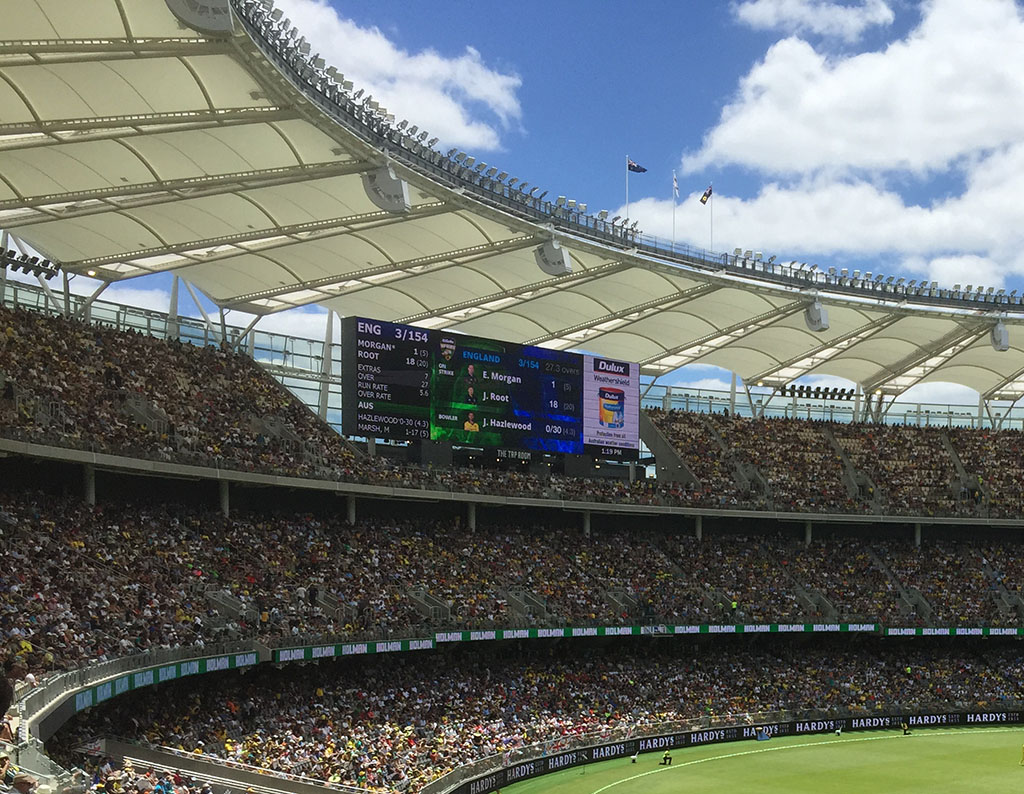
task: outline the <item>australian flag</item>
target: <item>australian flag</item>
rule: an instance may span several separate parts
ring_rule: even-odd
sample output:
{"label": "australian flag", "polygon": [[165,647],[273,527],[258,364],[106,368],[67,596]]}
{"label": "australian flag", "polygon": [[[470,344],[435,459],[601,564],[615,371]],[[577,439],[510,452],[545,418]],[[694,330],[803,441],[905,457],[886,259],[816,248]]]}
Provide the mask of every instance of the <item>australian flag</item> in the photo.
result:
{"label": "australian flag", "polygon": [[627,167],[629,171],[637,173],[641,173],[648,172],[646,168],[633,161],[627,157]]}

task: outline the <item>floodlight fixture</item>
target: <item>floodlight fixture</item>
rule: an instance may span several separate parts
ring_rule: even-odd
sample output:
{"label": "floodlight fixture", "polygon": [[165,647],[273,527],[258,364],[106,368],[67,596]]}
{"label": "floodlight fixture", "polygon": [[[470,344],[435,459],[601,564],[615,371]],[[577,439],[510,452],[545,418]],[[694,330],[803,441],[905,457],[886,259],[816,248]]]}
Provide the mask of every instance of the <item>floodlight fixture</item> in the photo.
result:
{"label": "floodlight fixture", "polygon": [[574,199],[568,199],[567,204],[566,202],[567,208],[571,209],[575,208],[576,204],[576,200]]}
{"label": "floodlight fixture", "polygon": [[466,158],[463,164],[466,168],[472,168],[472,167],[476,161],[474,157],[471,156]]}
{"label": "floodlight fixture", "polygon": [[549,192],[545,190],[536,198],[539,200],[543,200]]}
{"label": "floodlight fixture", "polygon": [[564,206],[566,202],[566,196],[561,195],[556,198],[556,205],[560,207]]}
{"label": "floodlight fixture", "polygon": [[496,167],[492,167],[487,170],[486,175],[489,178],[494,178],[497,172],[497,168]]}
{"label": "floodlight fixture", "polygon": [[461,163],[466,157],[466,153],[460,151],[455,157],[456,162],[457,162]]}
{"label": "floodlight fixture", "polygon": [[586,214],[588,205],[585,203],[582,203],[578,204],[578,209],[580,213],[585,214]]}
{"label": "floodlight fixture", "polygon": [[613,217],[611,222],[614,226],[621,218],[622,217],[618,215]]}
{"label": "floodlight fixture", "polygon": [[446,155],[448,158],[452,158],[457,152],[457,148],[453,148],[448,151]]}
{"label": "floodlight fixture", "polygon": [[337,69],[334,65],[327,67],[326,72],[327,75],[332,78],[332,79],[336,77],[337,73]]}
{"label": "floodlight fixture", "polygon": [[275,22],[280,21],[283,15],[283,10],[279,8],[275,8],[270,14],[270,16]]}
{"label": "floodlight fixture", "polygon": [[499,173],[498,173],[497,177],[498,181],[503,181],[509,176],[508,172],[503,171]]}
{"label": "floodlight fixture", "polygon": [[427,143],[427,147],[433,148],[439,141],[439,137],[435,137],[430,139]]}
{"label": "floodlight fixture", "polygon": [[607,210],[601,210],[598,214],[598,218],[601,220],[605,220],[609,214]]}
{"label": "floodlight fixture", "polygon": [[424,130],[420,133],[418,137],[418,141],[422,143],[423,142],[429,137],[429,132],[428,132]]}
{"label": "floodlight fixture", "polygon": [[[397,124],[397,129],[404,130],[408,125],[408,120],[404,119]],[[449,157],[455,151],[454,149],[449,153]]]}
{"label": "floodlight fixture", "polygon": [[415,135],[418,131],[418,126],[414,125],[408,128],[408,134],[411,136]]}
{"label": "floodlight fixture", "polygon": [[482,173],[484,168],[488,167],[486,162],[481,162],[476,165],[475,169],[478,173]]}
{"label": "floodlight fixture", "polygon": [[353,96],[353,100],[358,100],[362,97],[364,93],[364,89],[360,88]]}

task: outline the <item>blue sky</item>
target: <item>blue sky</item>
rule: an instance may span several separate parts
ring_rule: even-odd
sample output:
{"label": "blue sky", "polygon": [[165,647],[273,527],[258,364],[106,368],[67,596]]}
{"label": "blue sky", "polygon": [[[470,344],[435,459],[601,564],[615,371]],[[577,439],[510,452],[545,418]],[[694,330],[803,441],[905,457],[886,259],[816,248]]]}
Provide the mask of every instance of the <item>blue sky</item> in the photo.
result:
{"label": "blue sky", "polygon": [[[672,232],[671,173],[677,171],[681,195],[675,211],[677,240],[707,247],[713,211],[715,249],[751,248],[792,259],[954,283],[1024,289],[1024,47],[1024,10],[1016,0],[656,0],[627,4],[596,2],[371,2],[367,0],[275,0],[322,56],[396,115],[440,137],[442,151],[454,146],[555,194],[622,215],[626,154],[650,170],[630,178],[630,214],[645,232],[668,238]],[[116,299],[155,302],[167,285],[138,283],[108,289]],[[268,326],[300,333],[323,318],[309,311],[265,321]],[[969,390],[930,383],[918,399],[976,401]],[[702,366],[677,374],[677,381],[722,384],[723,372]],[[715,184],[713,210],[696,200],[710,183]]]}

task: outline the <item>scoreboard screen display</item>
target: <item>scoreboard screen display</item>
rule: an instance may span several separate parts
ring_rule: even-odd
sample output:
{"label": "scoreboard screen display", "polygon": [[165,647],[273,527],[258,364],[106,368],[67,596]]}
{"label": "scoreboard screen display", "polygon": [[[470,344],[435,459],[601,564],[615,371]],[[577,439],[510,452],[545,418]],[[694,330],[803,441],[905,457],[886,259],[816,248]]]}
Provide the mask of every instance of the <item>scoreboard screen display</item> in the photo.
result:
{"label": "scoreboard screen display", "polygon": [[343,320],[342,361],[343,430],[346,434],[396,439],[428,439],[464,445],[574,454],[592,454],[604,458],[635,459],[638,453],[639,372],[636,364],[465,335],[354,317]]}

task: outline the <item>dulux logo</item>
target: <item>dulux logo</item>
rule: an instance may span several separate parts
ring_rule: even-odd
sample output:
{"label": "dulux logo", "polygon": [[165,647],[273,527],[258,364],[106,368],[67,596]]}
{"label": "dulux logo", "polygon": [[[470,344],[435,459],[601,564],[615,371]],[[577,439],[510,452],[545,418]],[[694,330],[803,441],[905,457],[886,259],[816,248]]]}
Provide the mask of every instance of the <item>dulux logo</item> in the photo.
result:
{"label": "dulux logo", "polygon": [[595,359],[594,364],[595,371],[604,372],[620,375],[628,376],[630,367],[628,363],[614,361],[602,359]]}

